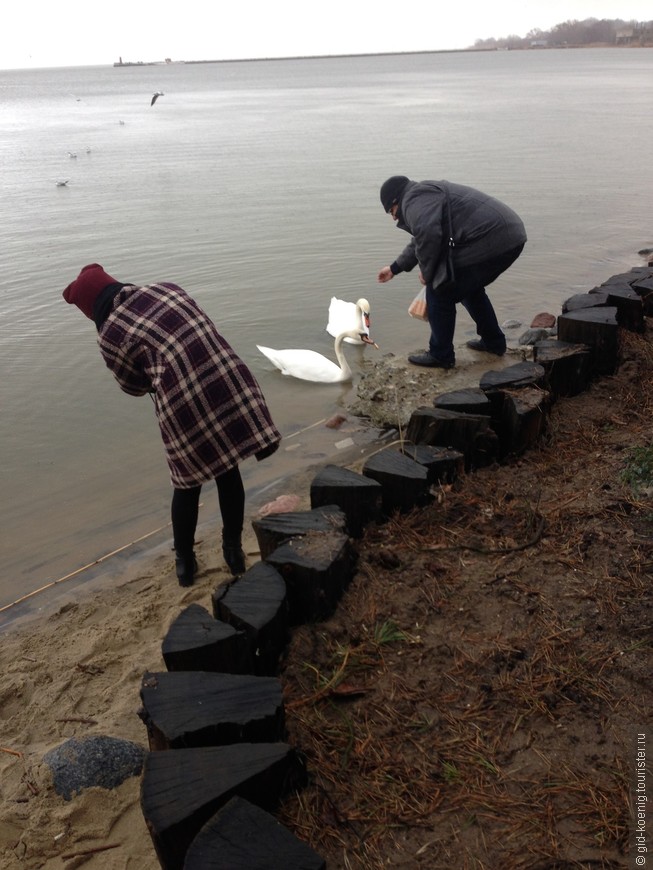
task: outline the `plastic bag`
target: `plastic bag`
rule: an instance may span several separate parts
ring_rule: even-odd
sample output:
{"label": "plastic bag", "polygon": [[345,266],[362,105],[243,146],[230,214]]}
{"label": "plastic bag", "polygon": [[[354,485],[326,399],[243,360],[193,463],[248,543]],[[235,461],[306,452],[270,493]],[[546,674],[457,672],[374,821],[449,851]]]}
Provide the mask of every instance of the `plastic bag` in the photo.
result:
{"label": "plastic bag", "polygon": [[428,321],[426,298],[426,289],[424,285],[418,293],[408,308],[408,312],[411,317],[425,321]]}

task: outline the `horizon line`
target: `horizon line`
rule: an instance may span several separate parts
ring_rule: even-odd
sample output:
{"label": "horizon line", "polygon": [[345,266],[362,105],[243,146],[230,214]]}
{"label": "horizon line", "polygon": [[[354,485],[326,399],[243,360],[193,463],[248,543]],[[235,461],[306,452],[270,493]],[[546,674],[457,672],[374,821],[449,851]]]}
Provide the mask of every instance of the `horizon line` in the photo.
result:
{"label": "horizon line", "polygon": [[[485,53],[509,51],[543,50],[544,46],[530,46],[509,48],[496,46],[488,47],[471,46],[463,48],[435,49],[423,49],[393,52],[351,52],[340,54],[298,55],[272,56],[186,60],[120,61],[97,64],[63,64],[44,66],[3,67],[0,71],[31,71],[54,69],[97,68],[109,66],[114,68],[129,67],[185,65],[219,63],[244,63],[278,61],[333,59],[364,57],[407,56],[427,54],[472,53]],[[599,44],[571,44],[564,46],[547,46],[545,50],[567,50],[575,48],[621,48],[628,49],[653,47],[648,45],[622,45],[609,43]]]}

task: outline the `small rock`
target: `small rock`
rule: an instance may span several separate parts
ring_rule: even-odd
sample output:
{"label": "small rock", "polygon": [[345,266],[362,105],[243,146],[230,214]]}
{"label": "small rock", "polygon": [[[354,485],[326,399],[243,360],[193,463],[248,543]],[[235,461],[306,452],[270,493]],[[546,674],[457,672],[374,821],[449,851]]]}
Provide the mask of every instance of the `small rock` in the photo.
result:
{"label": "small rock", "polygon": [[556,317],[550,313],[542,312],[535,316],[531,324],[531,328],[553,328],[556,323]]}
{"label": "small rock", "polygon": [[325,426],[331,429],[338,429],[347,419],[344,415],[336,414],[326,421]]}
{"label": "small rock", "polygon": [[550,337],[549,331],[545,329],[528,329],[520,337],[518,341],[519,345],[533,345],[538,341],[546,339]]}
{"label": "small rock", "polygon": [[271,502],[264,505],[258,510],[258,515],[263,517],[272,514],[290,512],[296,510],[301,501],[299,496],[290,494],[287,494],[279,496]]}
{"label": "small rock", "polygon": [[512,319],[508,319],[502,324],[502,328],[507,329],[511,329],[516,328],[522,325],[520,321]]}
{"label": "small rock", "polygon": [[91,787],[115,788],[128,778],[141,773],[146,750],[133,742],[105,736],[94,736],[83,738],[72,738],[45,754],[43,760],[52,770],[55,791],[69,801],[78,791]]}

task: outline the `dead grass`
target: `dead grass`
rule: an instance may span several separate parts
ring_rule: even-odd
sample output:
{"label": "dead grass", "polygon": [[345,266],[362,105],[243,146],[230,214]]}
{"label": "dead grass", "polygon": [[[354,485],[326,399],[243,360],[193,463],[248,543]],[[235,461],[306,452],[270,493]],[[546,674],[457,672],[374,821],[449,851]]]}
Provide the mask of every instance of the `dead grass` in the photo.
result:
{"label": "dead grass", "polygon": [[628,742],[631,729],[651,705],[650,573],[653,555],[653,504],[624,485],[621,476],[629,447],[650,444],[653,406],[653,344],[650,336],[625,335],[620,372],[594,384],[586,394],[556,403],[542,445],[517,460],[468,475],[456,485],[440,488],[432,506],[369,528],[360,544],[358,573],[331,620],[295,630],[282,673],[290,742],[306,754],[311,784],[283,805],[280,820],[322,855],[330,869],[427,868],[434,870],[549,870],[626,867],[629,824]]}

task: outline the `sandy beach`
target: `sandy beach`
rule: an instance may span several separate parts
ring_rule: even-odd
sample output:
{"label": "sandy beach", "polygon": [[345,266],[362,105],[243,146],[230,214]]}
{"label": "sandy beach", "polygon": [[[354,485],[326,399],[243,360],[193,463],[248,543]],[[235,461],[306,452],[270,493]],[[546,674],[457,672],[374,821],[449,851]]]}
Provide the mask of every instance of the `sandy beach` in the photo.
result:
{"label": "sandy beach", "polygon": [[[199,525],[196,549],[200,571],[192,588],[180,588],[175,577],[169,529],[161,529],[147,541],[123,548],[105,560],[52,585],[2,614],[0,664],[3,677],[0,689],[0,865],[5,870],[81,867],[100,870],[153,870],[159,866],[140,808],[140,777],[131,777],[116,789],[88,788],[67,801],[55,792],[49,767],[43,763],[43,755],[72,737],[106,736],[128,740],[148,749],[146,728],[138,715],[140,685],[144,672],[166,670],[160,647],[171,623],[187,605],[197,602],[211,612],[211,597],[216,588],[232,579],[219,553],[217,526],[204,522]],[[309,509],[308,482],[313,472],[306,469],[269,490],[266,500],[248,503],[243,542],[249,566],[259,559],[258,545],[250,520],[269,509]],[[361,429],[353,417],[351,429]]]}
{"label": "sandy beach", "polygon": [[[148,568],[115,583],[89,583],[64,596],[52,614],[31,618],[3,632],[0,659],[3,676],[0,703],[2,722],[0,762],[1,793],[0,826],[0,863],[5,868],[129,868],[159,868],[139,805],[140,778],[133,776],[113,791],[93,787],[66,801],[53,790],[49,768],[41,762],[45,752],[73,736],[104,735],[131,740],[147,748],[146,728],[138,717],[140,683],[145,670],[165,670],[160,645],[170,624],[183,608],[194,601],[210,607],[210,594],[229,574],[217,561],[217,552],[200,549],[203,571],[195,586],[186,591],[177,585],[170,556],[162,553]],[[74,858],[67,856],[109,846],[115,848]]]}

